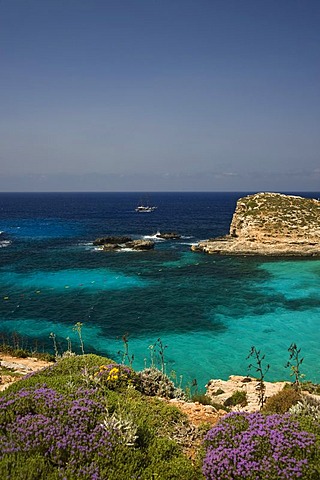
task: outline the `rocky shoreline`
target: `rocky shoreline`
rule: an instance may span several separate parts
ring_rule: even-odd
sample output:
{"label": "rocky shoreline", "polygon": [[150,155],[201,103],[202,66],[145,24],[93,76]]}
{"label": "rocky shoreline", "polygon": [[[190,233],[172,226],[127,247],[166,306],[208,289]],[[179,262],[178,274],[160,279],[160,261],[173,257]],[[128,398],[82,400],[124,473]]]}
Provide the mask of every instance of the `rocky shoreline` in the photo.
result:
{"label": "rocky shoreline", "polygon": [[254,195],[250,195],[239,199],[231,222],[229,234],[225,236],[206,240],[190,247],[192,251],[211,254],[234,255],[288,256],[297,257],[320,257],[320,200],[287,195],[276,193],[259,193]]}
{"label": "rocky shoreline", "polygon": [[210,239],[191,246],[191,250],[195,252],[201,252],[209,254],[233,255],[246,256],[262,256],[309,257],[320,257],[320,244],[306,241],[282,241],[280,240],[259,242],[254,240],[241,240],[226,236],[224,239]]}

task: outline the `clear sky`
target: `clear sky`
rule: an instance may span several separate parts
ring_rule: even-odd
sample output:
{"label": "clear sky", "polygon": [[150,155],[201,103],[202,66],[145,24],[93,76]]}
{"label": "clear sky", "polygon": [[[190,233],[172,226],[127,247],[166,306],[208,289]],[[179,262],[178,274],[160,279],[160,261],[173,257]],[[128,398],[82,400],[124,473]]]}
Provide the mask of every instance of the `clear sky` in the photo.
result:
{"label": "clear sky", "polygon": [[0,191],[320,191],[320,0],[0,0]]}

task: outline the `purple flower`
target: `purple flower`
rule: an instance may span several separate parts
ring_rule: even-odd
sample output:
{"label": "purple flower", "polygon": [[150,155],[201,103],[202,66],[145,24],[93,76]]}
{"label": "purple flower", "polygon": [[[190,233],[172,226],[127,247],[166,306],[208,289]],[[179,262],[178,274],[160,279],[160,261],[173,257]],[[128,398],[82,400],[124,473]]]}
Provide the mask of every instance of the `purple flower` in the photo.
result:
{"label": "purple flower", "polygon": [[107,462],[117,442],[116,433],[102,426],[102,422],[105,415],[104,405],[97,399],[95,390],[85,389],[80,389],[73,394],[63,395],[43,385],[41,388],[24,389],[15,394],[9,394],[5,397],[0,398],[0,461],[5,455],[22,452],[31,454],[36,453],[48,458],[50,462],[58,467],[61,474],[77,478],[100,479],[99,468],[96,464],[96,456],[103,457]]}
{"label": "purple flower", "polygon": [[233,413],[228,415],[206,434],[205,438],[206,454],[203,464],[203,473],[207,480],[215,480],[268,479],[291,479],[302,478],[308,467],[308,456],[315,452],[315,435],[301,430],[296,422],[291,419],[290,415],[275,415],[265,416],[260,413],[247,414],[243,413]]}

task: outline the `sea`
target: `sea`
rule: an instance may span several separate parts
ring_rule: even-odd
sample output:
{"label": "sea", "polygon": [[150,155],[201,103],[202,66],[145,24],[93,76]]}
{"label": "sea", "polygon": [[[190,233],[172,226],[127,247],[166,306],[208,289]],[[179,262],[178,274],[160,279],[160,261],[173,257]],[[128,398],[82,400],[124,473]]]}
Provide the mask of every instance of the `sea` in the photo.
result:
{"label": "sea", "polygon": [[[54,352],[53,336],[61,353],[69,348],[80,354],[79,324],[85,352],[99,354],[120,362],[131,362],[136,371],[154,365],[164,367],[168,375],[184,386],[194,385],[202,392],[210,378],[228,379],[230,375],[256,375],[254,358],[247,358],[253,346],[260,352],[264,369],[270,366],[265,380],[289,380],[291,371],[286,365],[289,359],[288,347],[294,342],[300,350],[299,358],[303,359],[300,370],[306,380],[320,383],[320,260],[314,259],[208,255],[191,251],[191,245],[205,239],[227,234],[237,200],[249,193],[149,193],[150,202],[158,208],[151,213],[137,213],[135,209],[144,194],[136,193],[0,193],[0,342],[12,342],[30,350]],[[155,242],[154,250],[107,252],[92,245],[96,238],[110,235],[126,235],[134,239],[153,238]],[[156,237],[157,232],[177,232],[181,237],[177,240],[161,240]],[[301,193],[304,197],[319,198],[320,192]]]}

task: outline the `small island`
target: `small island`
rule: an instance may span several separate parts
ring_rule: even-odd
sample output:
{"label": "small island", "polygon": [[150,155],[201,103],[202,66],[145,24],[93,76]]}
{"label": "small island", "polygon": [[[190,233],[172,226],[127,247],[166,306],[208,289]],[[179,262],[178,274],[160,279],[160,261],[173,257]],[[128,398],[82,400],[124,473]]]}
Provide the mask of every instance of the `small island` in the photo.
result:
{"label": "small island", "polygon": [[193,251],[211,254],[238,255],[298,256],[320,257],[320,200],[276,193],[258,193],[238,199],[231,223],[229,234],[223,237],[214,238],[203,241],[191,247]]}

